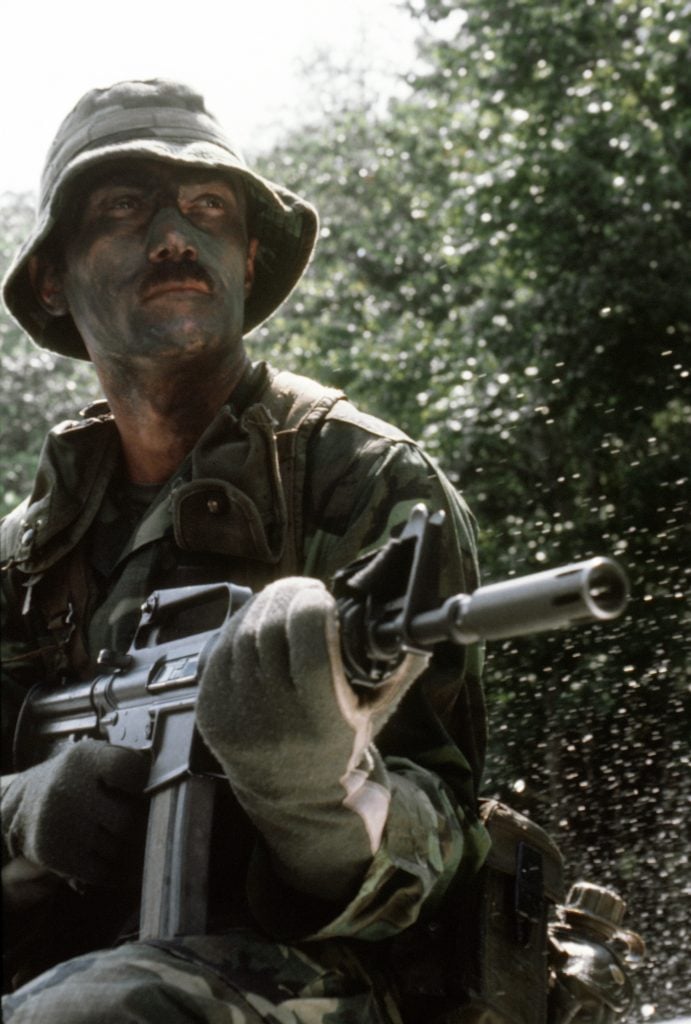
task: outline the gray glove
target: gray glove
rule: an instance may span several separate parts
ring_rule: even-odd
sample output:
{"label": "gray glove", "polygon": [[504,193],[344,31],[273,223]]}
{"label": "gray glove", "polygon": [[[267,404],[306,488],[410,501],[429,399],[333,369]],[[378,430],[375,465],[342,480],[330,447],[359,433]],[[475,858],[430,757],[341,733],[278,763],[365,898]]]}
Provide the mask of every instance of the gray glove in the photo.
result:
{"label": "gray glove", "polygon": [[126,883],[136,872],[136,857],[142,858],[146,804],[141,795],[148,776],[149,762],[146,754],[93,739],[84,739],[63,749],[54,757],[15,776],[2,794],[2,838],[11,857],[21,857],[58,875],[86,884],[113,885]]}
{"label": "gray glove", "polygon": [[269,845],[277,873],[293,887],[323,899],[340,901],[350,896],[380,844],[390,800],[386,770],[372,741],[411,683],[426,667],[427,657],[408,656],[377,694],[364,704],[346,680],[340,653],[339,629],[334,600],[320,581],[304,578],[290,578],[271,583],[228,622],[203,672],[197,706],[199,731],[223,767],[236,796]]}

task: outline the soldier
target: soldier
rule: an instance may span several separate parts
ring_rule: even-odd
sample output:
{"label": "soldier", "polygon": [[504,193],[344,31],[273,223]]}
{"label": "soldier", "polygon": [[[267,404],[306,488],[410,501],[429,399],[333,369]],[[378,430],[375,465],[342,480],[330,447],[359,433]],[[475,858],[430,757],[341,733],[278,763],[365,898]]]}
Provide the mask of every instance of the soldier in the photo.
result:
{"label": "soldier", "polygon": [[30,687],[93,677],[99,649],[128,650],[143,599],[154,589],[220,580],[249,585],[257,593],[226,627],[200,682],[197,727],[228,778],[227,799],[215,813],[208,934],[141,941],[136,932],[147,762],[142,753],[85,738],[40,764],[14,763],[6,751],[3,772],[3,876],[13,992],[3,1002],[7,1022],[350,1021],[400,1021],[385,951],[404,929],[433,915],[453,879],[473,876],[486,854],[487,838],[475,810],[486,732],[477,649],[439,645],[431,658],[409,653],[374,699],[359,697],[347,682],[341,660],[334,602],[326,586],[336,570],[380,543],[418,501],[445,511],[441,595],[473,590],[477,583],[474,525],[465,503],[416,443],[399,430],[356,409],[341,393],[248,357],[244,338],[284,302],[308,265],[319,228],[310,204],[249,169],[195,91],[159,80],[122,83],[86,94],[64,121],[46,160],[36,226],[5,278],[6,307],[37,344],[69,357],[92,360],[106,399],[49,432],[32,493],[2,524],[5,725],[11,736]]}

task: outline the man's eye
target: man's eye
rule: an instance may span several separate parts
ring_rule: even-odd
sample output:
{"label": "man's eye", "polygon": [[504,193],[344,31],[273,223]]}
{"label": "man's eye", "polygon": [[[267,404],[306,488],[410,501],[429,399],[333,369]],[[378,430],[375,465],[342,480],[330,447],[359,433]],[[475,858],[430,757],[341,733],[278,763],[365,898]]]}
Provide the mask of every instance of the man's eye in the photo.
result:
{"label": "man's eye", "polygon": [[192,201],[192,205],[199,208],[210,209],[217,209],[222,210],[226,208],[226,204],[221,196],[214,194],[204,194],[197,197]]}
{"label": "man's eye", "polygon": [[141,205],[141,197],[130,194],[113,196],[107,201],[106,206],[107,210],[116,213],[123,213],[139,209]]}

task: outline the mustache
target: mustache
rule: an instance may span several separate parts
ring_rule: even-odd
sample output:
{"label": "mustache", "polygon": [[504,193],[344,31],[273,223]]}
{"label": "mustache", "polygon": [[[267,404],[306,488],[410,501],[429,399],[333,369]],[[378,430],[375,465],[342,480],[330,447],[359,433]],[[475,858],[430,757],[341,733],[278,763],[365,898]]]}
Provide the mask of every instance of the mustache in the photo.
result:
{"label": "mustache", "polygon": [[214,282],[208,271],[197,261],[185,259],[180,261],[166,261],[156,264],[143,278],[140,285],[140,292],[145,293],[149,288],[170,283],[194,280],[204,283],[212,291],[214,287]]}

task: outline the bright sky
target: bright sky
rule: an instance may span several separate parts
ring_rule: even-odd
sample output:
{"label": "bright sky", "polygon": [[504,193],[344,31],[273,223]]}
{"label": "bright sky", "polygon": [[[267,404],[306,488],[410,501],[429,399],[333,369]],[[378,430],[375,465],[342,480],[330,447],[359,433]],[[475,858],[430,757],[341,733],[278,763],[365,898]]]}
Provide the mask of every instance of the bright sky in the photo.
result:
{"label": "bright sky", "polygon": [[0,192],[36,190],[44,157],[59,123],[86,90],[127,78],[169,77],[187,82],[205,95],[207,104],[247,153],[256,153],[279,134],[281,124],[295,122],[297,110],[316,101],[307,91],[299,68],[325,49],[339,64],[351,63],[373,75],[369,85],[379,91],[390,88],[378,74],[405,73],[414,64],[416,25],[392,0],[188,0],[31,0],[16,0],[3,6],[0,93],[2,100],[3,156],[0,162]]}

